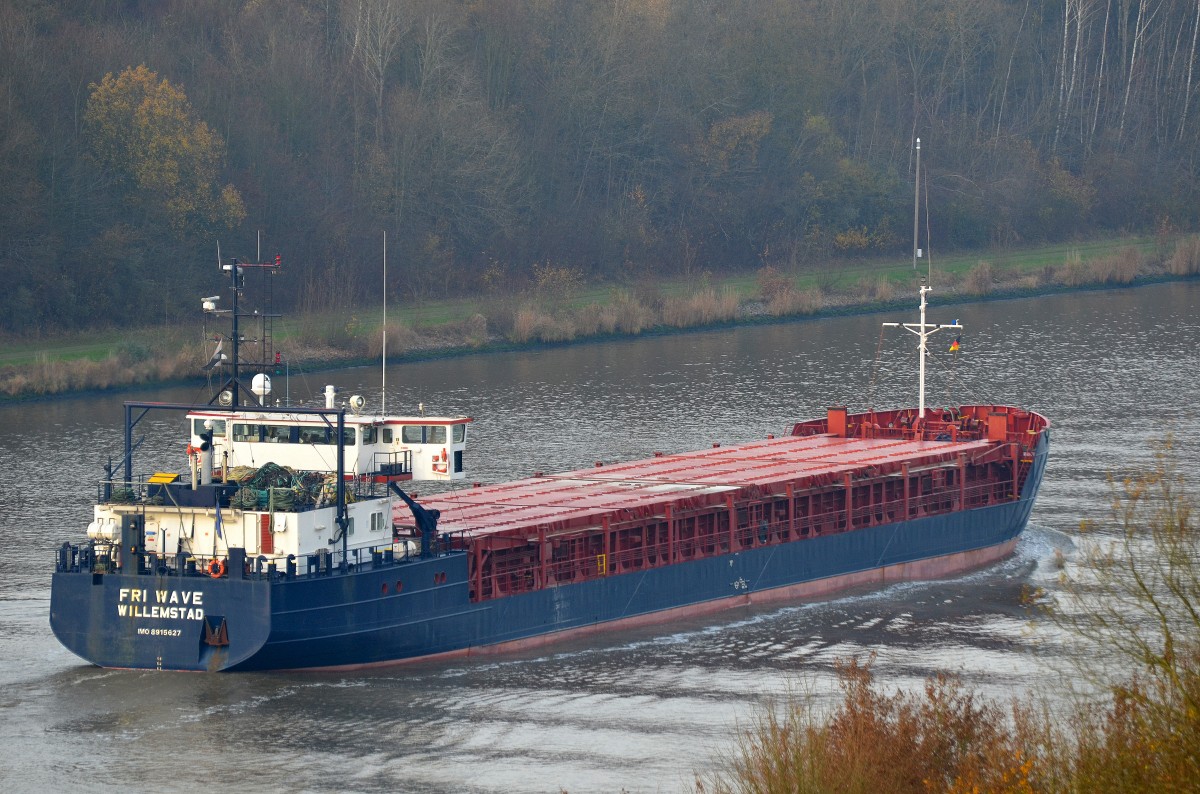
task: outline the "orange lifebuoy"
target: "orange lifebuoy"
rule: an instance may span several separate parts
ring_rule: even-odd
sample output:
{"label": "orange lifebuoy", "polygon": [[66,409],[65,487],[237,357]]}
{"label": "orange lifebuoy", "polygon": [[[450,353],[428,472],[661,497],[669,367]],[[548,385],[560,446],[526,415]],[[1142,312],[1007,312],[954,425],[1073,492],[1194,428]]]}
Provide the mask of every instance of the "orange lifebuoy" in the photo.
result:
{"label": "orange lifebuoy", "polygon": [[200,450],[194,447],[189,443],[186,449],[186,453],[189,457],[194,454],[200,451]]}
{"label": "orange lifebuoy", "polygon": [[225,564],[222,560],[214,558],[210,563],[208,567],[208,573],[213,578],[219,578],[225,575],[226,569]]}

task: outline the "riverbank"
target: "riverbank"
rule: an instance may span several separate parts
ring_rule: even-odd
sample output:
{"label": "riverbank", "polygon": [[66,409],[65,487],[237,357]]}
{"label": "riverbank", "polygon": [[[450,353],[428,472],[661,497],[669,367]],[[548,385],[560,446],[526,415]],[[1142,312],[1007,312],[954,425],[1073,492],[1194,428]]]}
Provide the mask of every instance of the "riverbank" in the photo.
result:
{"label": "riverbank", "polygon": [[[392,310],[387,327],[387,359],[393,363],[538,346],[603,341],[647,334],[677,333],[747,324],[785,322],[910,307],[915,279],[911,265],[890,263],[859,264],[787,273],[768,265],[753,274],[719,279],[706,274],[682,280],[584,287],[580,274],[563,268],[543,268],[527,291],[425,303]],[[933,273],[936,301],[942,305],[982,300],[1007,299],[1082,289],[1127,287],[1200,275],[1200,235],[1168,238],[1131,238],[1034,249],[992,256],[966,255],[938,263]],[[195,378],[208,354],[192,335],[174,327],[36,341],[10,340],[0,358],[0,401],[36,399],[83,392],[163,384]],[[295,374],[378,361],[383,352],[381,309],[330,313],[293,319],[277,332],[277,344]]]}

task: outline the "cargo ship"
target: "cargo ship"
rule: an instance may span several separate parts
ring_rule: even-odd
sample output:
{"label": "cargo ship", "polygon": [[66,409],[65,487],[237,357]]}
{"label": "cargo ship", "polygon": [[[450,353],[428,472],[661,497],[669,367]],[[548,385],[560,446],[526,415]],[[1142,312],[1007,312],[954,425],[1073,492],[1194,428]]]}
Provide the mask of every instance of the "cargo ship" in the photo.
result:
{"label": "cargo ship", "polygon": [[[852,412],[844,405],[764,439],[532,477],[502,484],[474,484],[417,500],[400,487],[414,481],[462,481],[469,416],[398,416],[367,412],[358,396],[341,405],[331,386],[317,408],[270,405],[271,336],[265,326],[254,341],[258,362],[249,364],[239,317],[269,322],[270,311],[245,312],[237,306],[248,273],[276,274],[278,261],[259,265],[225,264],[233,292],[232,333],[221,339],[211,365],[230,374],[207,405],[125,404],[125,457],[121,469],[106,471],[85,540],[64,542],[56,553],[49,622],[65,648],[102,667],[191,671],[358,668],[410,660],[519,649],[596,631],[667,621],[752,604],[816,597],[849,587],[946,576],[993,562],[1010,553],[1029,518],[1048,457],[1049,421],[1035,411],[987,403],[926,409],[924,374],[929,337],[961,325],[926,323],[927,286],[920,287],[919,322],[888,324],[914,333],[920,357],[917,406]],[[150,410],[179,410],[186,418],[180,441],[188,471],[134,473],[132,427]],[[204,301],[205,313],[217,315],[216,297]]]}

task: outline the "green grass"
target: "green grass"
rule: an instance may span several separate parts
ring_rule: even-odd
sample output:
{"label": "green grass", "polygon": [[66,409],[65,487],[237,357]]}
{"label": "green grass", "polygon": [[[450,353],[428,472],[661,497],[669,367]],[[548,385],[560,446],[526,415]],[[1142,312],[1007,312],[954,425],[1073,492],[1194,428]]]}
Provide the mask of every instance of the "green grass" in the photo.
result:
{"label": "green grass", "polygon": [[[1034,275],[1050,268],[1061,268],[1070,260],[1095,261],[1132,247],[1144,256],[1153,255],[1162,242],[1151,236],[1110,238],[1016,249],[965,252],[932,258],[933,285],[962,283],[981,262],[986,262],[998,276]],[[0,348],[0,369],[19,370],[72,361],[101,361],[133,348],[148,348],[167,337],[180,335],[179,329],[137,329],[76,333],[33,339],[8,339]],[[702,273],[687,277],[673,277],[631,285],[585,284],[566,299],[554,302],[557,307],[575,311],[612,304],[619,291],[666,301],[688,299],[701,283],[719,294],[733,293],[743,302],[759,298],[761,287],[756,272],[722,276]],[[904,294],[914,283],[911,259],[888,258],[868,261],[856,260],[813,263],[786,275],[797,290],[813,290],[870,300],[865,284],[887,284],[896,296]],[[531,295],[518,294],[506,296],[449,298],[393,305],[388,308],[388,325],[417,329],[419,333],[462,325],[479,312],[489,316],[489,328],[495,333],[493,310],[504,305],[511,311],[534,299]],[[311,339],[360,339],[377,331],[382,319],[382,308],[379,304],[320,315],[287,315],[275,325],[276,349],[285,350]],[[930,260],[921,259],[917,273],[924,276]]]}
{"label": "green grass", "polygon": [[56,361],[71,361],[82,360],[99,361],[110,356],[123,345],[132,342],[148,344],[158,335],[159,331],[143,329],[139,330],[72,334],[43,339],[30,340],[10,339],[0,346],[0,366],[28,366],[45,360]]}

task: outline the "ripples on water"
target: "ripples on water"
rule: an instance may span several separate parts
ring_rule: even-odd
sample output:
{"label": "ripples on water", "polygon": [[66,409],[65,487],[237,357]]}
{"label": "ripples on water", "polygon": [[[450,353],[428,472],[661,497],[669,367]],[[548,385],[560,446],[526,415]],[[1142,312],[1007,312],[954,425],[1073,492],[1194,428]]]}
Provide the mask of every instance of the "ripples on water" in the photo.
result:
{"label": "ripples on water", "polygon": [[[1197,460],[1198,284],[1186,284],[934,309],[930,319],[961,318],[967,327],[959,360],[938,353],[930,367],[930,403],[996,400],[1038,409],[1053,420],[1052,460],[1033,519],[1014,556],[990,568],[946,581],[900,584],[819,602],[723,615],[563,644],[535,653],[411,665],[358,674],[181,675],[104,671],[84,666],[55,642],[47,625],[49,578],[56,544],[82,534],[104,461],[120,456],[121,399],[192,401],[191,387],[0,408],[0,573],[0,786],[5,790],[190,790],[200,781],[248,790],[479,791],[680,791],[728,750],[735,725],[750,720],[755,706],[799,690],[828,705],[836,694],[832,672],[836,660],[875,652],[877,675],[889,686],[918,687],[929,674],[948,670],[1000,700],[1027,689],[1057,686],[1056,636],[1031,625],[1019,599],[1024,585],[1054,586],[1056,549],[1071,555],[1078,520],[1102,509],[1106,472],[1152,460],[1151,439],[1173,432],[1183,460]],[[390,369],[388,409],[399,413],[424,400],[430,412],[464,412],[474,416],[467,461],[470,480],[487,482],[670,451],[761,438],[841,402],[860,409],[868,392],[879,407],[912,402],[911,340],[886,336],[873,384],[880,317],[858,317],[414,364]],[[185,443],[178,417],[145,419],[144,467],[179,469]],[[291,389],[316,394],[327,379],[378,404],[378,372],[367,368],[293,379]]]}

